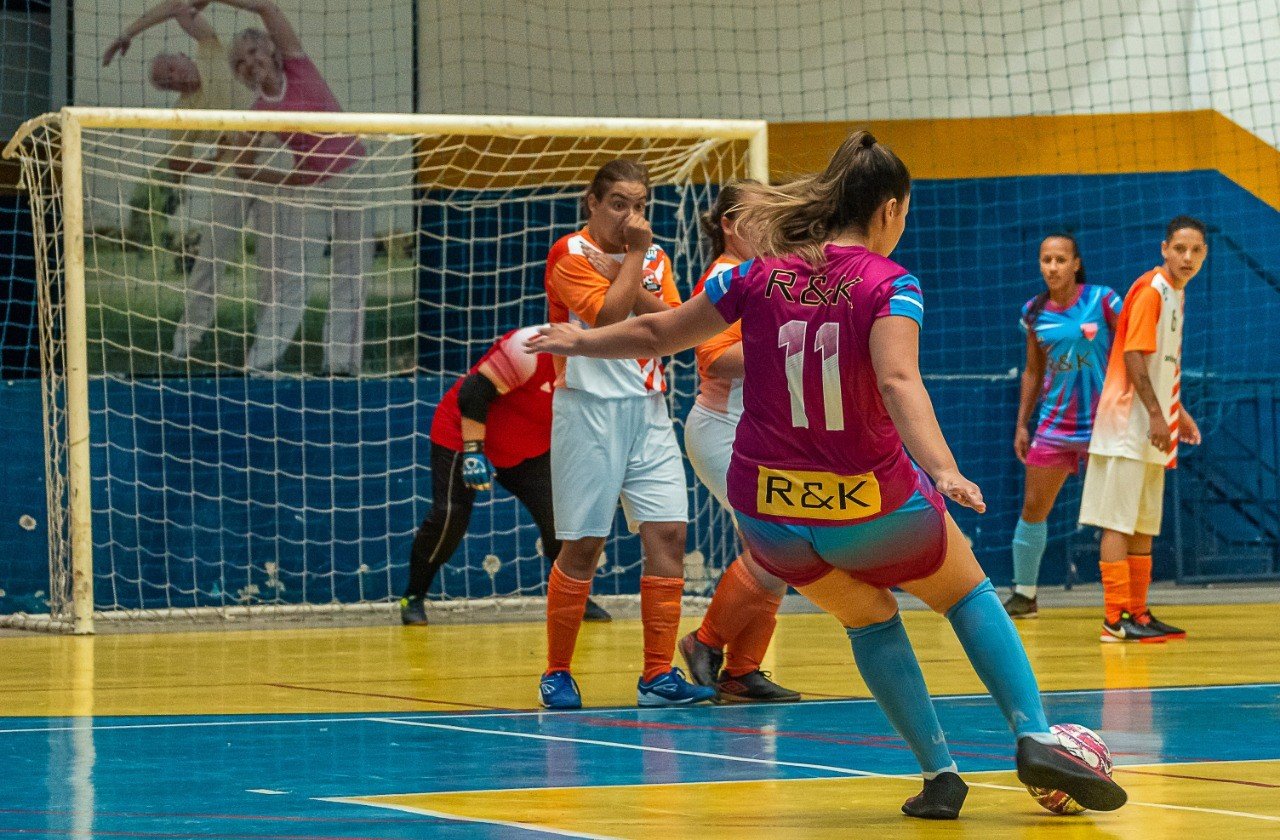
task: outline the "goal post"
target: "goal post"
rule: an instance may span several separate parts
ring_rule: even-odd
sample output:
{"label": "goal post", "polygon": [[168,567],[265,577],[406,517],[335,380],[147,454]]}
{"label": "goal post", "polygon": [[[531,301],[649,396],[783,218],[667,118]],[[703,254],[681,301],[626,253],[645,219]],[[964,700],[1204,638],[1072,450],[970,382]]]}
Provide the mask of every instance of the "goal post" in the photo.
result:
{"label": "goal post", "polygon": [[[696,224],[724,181],[742,176],[768,180],[766,123],[759,121],[252,112],[70,107],[26,122],[3,151],[21,163],[36,236],[44,406],[50,565],[49,615],[9,619],[27,626],[92,633],[95,620],[387,608],[404,580],[409,542],[430,496],[428,435],[431,413],[444,390],[503,332],[545,316],[540,274],[550,243],[581,226],[576,204],[593,169],[616,156],[646,161],[653,179],[655,240],[670,252],[685,297],[710,256]],[[452,602],[528,600],[542,595],[546,569],[529,524],[510,497],[479,500],[462,559],[442,577],[437,597]],[[348,177],[269,185],[253,182],[257,172],[291,172],[290,138],[304,134],[361,149]],[[732,529],[702,489],[692,489],[691,553],[716,570],[732,559]],[[342,370],[334,366],[339,286],[355,282],[356,360]],[[607,585],[624,592],[640,561],[634,539],[619,528],[606,551]],[[686,357],[670,367],[672,408],[678,423],[694,394],[692,363]],[[288,323],[290,293],[296,298],[296,327],[263,339],[263,314]],[[263,345],[275,347],[268,366],[253,362]],[[214,276],[197,295],[199,272]]]}

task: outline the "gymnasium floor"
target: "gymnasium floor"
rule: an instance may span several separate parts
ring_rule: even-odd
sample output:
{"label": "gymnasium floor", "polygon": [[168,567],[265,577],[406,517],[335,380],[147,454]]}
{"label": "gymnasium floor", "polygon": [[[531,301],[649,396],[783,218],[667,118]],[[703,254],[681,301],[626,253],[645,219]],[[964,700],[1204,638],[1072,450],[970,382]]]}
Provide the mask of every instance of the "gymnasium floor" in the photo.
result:
{"label": "gymnasium floor", "polygon": [[854,670],[844,636],[829,617],[783,614],[769,664],[781,682],[807,693],[801,705],[639,710],[633,706],[640,633],[636,620],[584,626],[576,669],[589,709],[553,715],[532,710],[544,638],[540,623],[117,634],[85,638],[32,635],[0,636],[0,835],[40,838],[425,838],[648,837],[745,838],[885,836],[920,838],[1280,838],[1280,641],[1274,632],[1276,604],[1165,607],[1160,616],[1191,630],[1189,641],[1147,646],[1099,645],[1094,609],[1061,608],[1019,625],[1038,670],[1052,720],[1098,728],[1113,751],[1132,802],[1118,813],[1059,818],[1042,812],[1013,779],[1010,737],[942,619],[916,611],[904,614],[958,761],[972,789],[961,821],[942,825],[908,820],[897,813],[901,801],[919,788],[911,756],[870,701]]}

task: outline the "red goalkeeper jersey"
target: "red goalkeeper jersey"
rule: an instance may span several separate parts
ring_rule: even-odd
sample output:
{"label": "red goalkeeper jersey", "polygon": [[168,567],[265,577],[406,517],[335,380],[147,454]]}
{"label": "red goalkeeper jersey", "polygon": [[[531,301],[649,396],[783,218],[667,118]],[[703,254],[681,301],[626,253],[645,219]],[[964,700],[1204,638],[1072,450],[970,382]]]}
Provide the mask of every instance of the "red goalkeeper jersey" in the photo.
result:
{"label": "red goalkeeper jersey", "polygon": [[[524,343],[537,331],[535,326],[509,332],[500,338],[471,369],[468,374],[482,373],[496,385],[499,395],[490,405],[486,421],[485,453],[496,468],[506,468],[548,452],[550,447],[551,409],[556,372],[550,355],[526,353]],[[453,384],[438,406],[431,426],[431,441],[441,446],[459,451],[463,448],[458,393],[464,377]]]}

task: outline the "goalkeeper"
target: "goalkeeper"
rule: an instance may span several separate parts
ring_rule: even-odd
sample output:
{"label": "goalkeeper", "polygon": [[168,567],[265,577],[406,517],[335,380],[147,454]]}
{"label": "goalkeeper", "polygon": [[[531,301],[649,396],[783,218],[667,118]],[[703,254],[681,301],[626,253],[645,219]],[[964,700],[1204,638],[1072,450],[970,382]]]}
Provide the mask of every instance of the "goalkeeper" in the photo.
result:
{"label": "goalkeeper", "polygon": [[[466,376],[456,381],[437,406],[431,429],[432,509],[417,530],[411,551],[409,584],[400,602],[402,623],[412,625],[428,624],[424,599],[440,568],[452,557],[467,529],[477,491],[489,489],[494,478],[527,508],[540,531],[542,555],[553,560],[560,550],[553,519],[550,468],[551,403],[556,375],[550,355],[526,353],[524,345],[537,331],[536,327],[508,332],[492,346]],[[584,619],[609,621],[609,613],[588,599]]]}

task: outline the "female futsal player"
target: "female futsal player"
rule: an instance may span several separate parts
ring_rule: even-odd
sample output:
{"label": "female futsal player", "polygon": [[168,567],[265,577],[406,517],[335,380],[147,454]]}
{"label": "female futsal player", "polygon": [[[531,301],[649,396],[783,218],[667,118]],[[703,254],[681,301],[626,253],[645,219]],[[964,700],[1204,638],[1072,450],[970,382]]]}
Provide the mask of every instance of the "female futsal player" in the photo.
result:
{"label": "female futsal player", "polygon": [[[1087,457],[1097,400],[1101,391],[1115,324],[1123,301],[1107,286],[1087,285],[1077,241],[1068,233],[1047,236],[1040,245],[1039,264],[1046,288],[1024,305],[1019,322],[1026,335],[1026,362],[1022,379],[1014,448],[1018,458],[1026,466],[1024,505],[1012,542],[1014,589],[1004,608],[1012,618],[1034,618],[1039,613],[1036,599],[1039,570],[1047,539],[1047,519],[1068,476],[1078,473]],[[1033,437],[1028,427],[1037,402],[1041,406]]]}
{"label": "female futsal player", "polygon": [[586,331],[566,323],[548,325],[529,345],[538,351],[609,358],[656,357],[704,342],[741,318],[745,367],[744,406],[729,473],[729,499],[754,560],[836,617],[846,627],[858,668],[881,708],[915,753],[925,777],[922,791],[901,808],[910,817],[957,818],[968,789],[958,775],[890,588],[898,585],[947,617],[967,654],[1017,736],[1017,777],[1027,785],[1063,790],[1088,809],[1113,810],[1124,804],[1127,795],[1114,781],[1061,747],[1049,731],[1034,675],[1017,633],[962,534],[945,510],[942,495],[979,512],[986,510],[980,489],[960,473],[938,425],[917,365],[923,306],[919,280],[888,259],[905,229],[911,178],[902,160],[861,130],[844,141],[823,173],[778,187],[744,185],[737,226],[762,256],[708,281],[705,291],[681,307]]}

